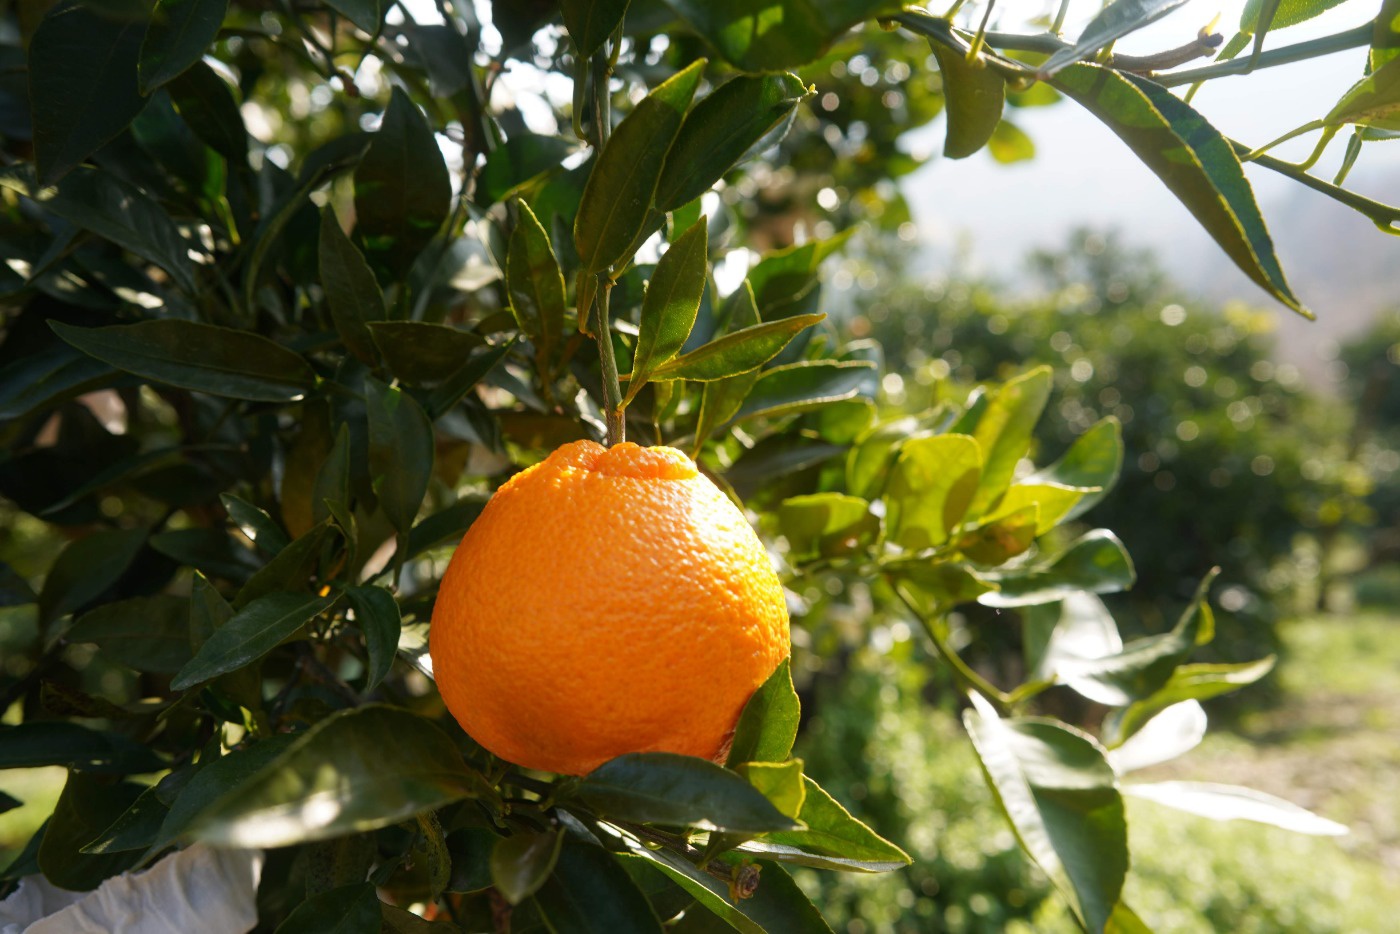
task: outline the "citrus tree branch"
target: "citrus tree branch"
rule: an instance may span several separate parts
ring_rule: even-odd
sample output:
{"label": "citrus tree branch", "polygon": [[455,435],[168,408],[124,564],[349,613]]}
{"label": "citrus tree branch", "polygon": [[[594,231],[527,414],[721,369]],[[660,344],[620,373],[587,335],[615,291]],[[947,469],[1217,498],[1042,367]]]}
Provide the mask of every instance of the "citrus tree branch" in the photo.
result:
{"label": "citrus tree branch", "polygon": [[[612,279],[606,272],[598,273],[595,312],[596,317],[595,332],[599,350],[603,393],[603,406],[607,432],[605,442],[609,447],[625,442],[625,412],[612,341],[609,302]],[[608,139],[611,121],[608,90],[611,66],[608,56],[601,49],[592,60],[593,122],[593,138],[596,152],[601,153]]]}
{"label": "citrus tree branch", "polygon": [[[1263,154],[1251,158],[1252,163],[1263,166],[1324,194],[1366,216],[1384,232],[1400,236],[1400,208],[1370,199],[1311,175],[1303,167]],[[1229,140],[1237,154],[1243,157],[1251,152],[1250,147],[1236,141]]]}
{"label": "citrus tree branch", "polygon": [[1347,31],[1263,52],[1255,59],[1241,58],[1174,73],[1155,76],[1154,80],[1163,86],[1172,87],[1225,76],[1246,74],[1254,70],[1292,63],[1368,45],[1372,42],[1373,26],[1369,23]]}

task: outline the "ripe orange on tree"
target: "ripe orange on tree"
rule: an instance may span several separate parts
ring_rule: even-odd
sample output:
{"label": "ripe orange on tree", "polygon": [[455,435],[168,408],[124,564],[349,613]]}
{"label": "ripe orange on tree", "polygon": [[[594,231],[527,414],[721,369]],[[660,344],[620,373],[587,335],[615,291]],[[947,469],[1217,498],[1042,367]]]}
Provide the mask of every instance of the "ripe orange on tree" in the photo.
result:
{"label": "ripe orange on tree", "polygon": [[744,515],[682,452],[672,448],[578,441],[562,447],[502,485],[464,537],[441,583],[430,629],[430,648],[437,684],[450,711],[475,740],[499,757],[526,767],[566,774],[585,774],[612,757],[630,752],[665,751],[716,759],[725,754],[744,703],[790,652],[789,623],[783,591],[765,550]]}

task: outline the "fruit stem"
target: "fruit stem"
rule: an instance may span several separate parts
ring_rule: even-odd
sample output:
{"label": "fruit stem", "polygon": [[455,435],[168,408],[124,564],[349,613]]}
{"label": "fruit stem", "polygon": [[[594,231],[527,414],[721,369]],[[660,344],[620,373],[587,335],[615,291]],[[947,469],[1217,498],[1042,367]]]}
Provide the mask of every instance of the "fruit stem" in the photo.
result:
{"label": "fruit stem", "polygon": [[[599,350],[603,390],[603,406],[606,423],[606,445],[610,447],[625,441],[625,404],[622,399],[612,339],[609,305],[610,291],[614,283],[607,271],[598,273],[598,285],[595,302],[595,333]],[[606,43],[592,59],[593,123],[595,152],[601,153],[610,135],[610,117],[609,84],[611,67]]]}

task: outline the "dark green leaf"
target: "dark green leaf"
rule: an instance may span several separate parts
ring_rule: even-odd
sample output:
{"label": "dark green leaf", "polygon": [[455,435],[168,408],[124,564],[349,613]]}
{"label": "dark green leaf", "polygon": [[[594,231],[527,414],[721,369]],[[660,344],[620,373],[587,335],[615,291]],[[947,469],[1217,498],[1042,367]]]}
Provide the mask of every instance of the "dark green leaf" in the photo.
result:
{"label": "dark green leaf", "polygon": [[559,169],[561,163],[577,149],[576,142],[560,137],[523,133],[513,135],[504,143],[488,154],[478,179],[475,201],[484,208],[508,198],[545,173]]}
{"label": "dark green leaf", "polygon": [[312,619],[332,606],[338,598],[335,594],[322,597],[308,594],[277,592],[251,601],[208,638],[193,659],[182,668],[170,684],[173,690],[183,690],[239,668],[261,657]]}
{"label": "dark green leaf", "polygon": [[170,83],[167,88],[174,106],[193,132],[208,145],[236,165],[247,165],[248,136],[237,103],[228,84],[207,64],[199,61]]}
{"label": "dark green leaf", "polygon": [[430,417],[436,419],[449,411],[505,358],[515,345],[513,340],[509,343],[486,347],[471,355],[430,394],[428,404]]}
{"label": "dark green leaf", "polygon": [[582,934],[661,933],[662,928],[646,898],[624,868],[610,855],[594,847],[569,841],[564,845],[553,874],[535,898],[536,905],[549,930]]}
{"label": "dark green leaf", "polygon": [[759,8],[747,0],[667,0],[668,4],[731,63],[742,70],[752,72],[788,70],[821,58],[835,40],[857,23],[900,11],[901,4],[890,0],[777,0]]}
{"label": "dark green leaf", "polygon": [[148,95],[201,60],[207,48],[216,38],[228,7],[228,0],[157,0],[141,49],[138,71],[140,93]]}
{"label": "dark green leaf", "polygon": [[172,673],[178,671],[190,660],[189,617],[189,599],[165,595],[150,597],[135,597],[102,605],[80,617],[66,633],[68,641],[78,643],[95,643],[106,657],[143,672]]}
{"label": "dark green leaf", "polygon": [[380,934],[382,922],[380,903],[374,884],[365,882],[335,888],[310,897],[295,909],[277,928],[275,934]]}
{"label": "dark green leaf", "polygon": [[562,0],[561,5],[565,25],[573,42],[578,58],[583,61],[597,51],[622,22],[630,0]]}
{"label": "dark green leaf", "polygon": [[26,355],[0,368],[0,420],[16,419],[44,407],[99,387],[116,375],[114,370],[105,364],[61,342],[56,342],[47,348]]}
{"label": "dark green leaf", "polygon": [[1047,77],[1076,62],[1085,60],[1122,37],[1143,28],[1184,4],[1188,0],[1115,0],[1098,13],[1089,23],[1073,45],[1055,52],[1040,68],[1040,75]]}
{"label": "dark green leaf", "polygon": [[757,307],[764,321],[816,311],[819,294],[819,271],[822,263],[842,247],[856,229],[849,228],[833,236],[768,253],[749,271],[748,280],[752,287]]}
{"label": "dark green leaf", "polygon": [[154,772],[169,767],[153,751],[119,734],[93,730],[74,723],[59,721],[33,721],[0,729],[0,769],[62,766],[87,772],[122,774]]}
{"label": "dark green leaf", "polygon": [[778,762],[787,759],[791,752],[800,720],[800,702],[792,684],[789,659],[785,658],[748,700],[737,724],[726,762],[730,766],[746,762]]}
{"label": "dark green leaf", "polygon": [[793,822],[781,813],[760,793],[739,776],[707,760],[668,753],[638,753],[617,757],[594,770],[578,785],[577,796],[604,816],[625,821],[757,833],[795,828]]}
{"label": "dark green leaf", "polygon": [[299,355],[258,334],[180,320],[168,319],[98,328],[79,328],[52,321],[50,325],[64,340],[93,357],[144,378],[195,391],[254,401],[283,402],[300,400],[315,384],[317,377],[305,360]]}
{"label": "dark green leaf", "polygon": [[[318,564],[322,545],[330,531],[329,521],[323,520],[282,549],[265,565],[250,577],[237,594],[234,601],[235,608],[241,610],[255,600],[275,591],[295,591],[305,587],[312,572]],[[317,491],[326,489],[321,485],[324,478],[317,476]],[[336,456],[333,449],[331,459]]]}
{"label": "dark green leaf", "polygon": [[400,390],[368,377],[364,382],[369,431],[369,466],[375,491],[381,507],[391,523],[401,534],[407,534],[411,528],[431,478],[434,456],[434,440],[431,422],[415,400]]}
{"label": "dark green leaf", "polygon": [[1001,74],[980,58],[970,62],[964,53],[938,42],[929,42],[942,75],[947,114],[947,129],[944,150],[946,158],[963,159],[975,153],[988,143],[1000,122],[1006,95],[1006,83]]}
{"label": "dark green leaf", "polygon": [[1096,593],[1114,593],[1130,588],[1136,577],[1134,567],[1120,540],[1109,531],[1100,529],[1089,532],[1072,543],[1060,554],[1028,566],[990,576],[1000,584],[1000,590],[982,595],[978,600],[985,605],[1004,608],[1028,606],[1056,601],[1081,590]]}
{"label": "dark green leaf", "polygon": [[402,625],[398,604],[390,592],[379,586],[358,586],[348,588],[345,593],[354,611],[356,623],[364,633],[367,653],[365,692],[371,692],[390,671],[396,652]]}
{"label": "dark green leaf", "polygon": [[450,213],[451,187],[444,159],[425,116],[402,89],[395,87],[379,128],[355,172],[354,180],[357,233],[369,263],[383,284],[401,279],[424,247],[436,234]]}
{"label": "dark green leaf", "polygon": [[473,351],[482,346],[485,341],[479,335],[443,324],[409,321],[379,321],[370,323],[369,329],[390,370],[396,378],[411,385],[440,382],[447,379],[460,369]]}
{"label": "dark green leaf", "polygon": [[369,366],[377,364],[378,354],[374,338],[367,323],[385,318],[384,298],[373,272],[359,250],[341,228],[332,208],[323,209],[319,245],[319,273],[327,304],[336,329],[348,350]]}
{"label": "dark green leaf", "polygon": [[728,81],[697,102],[685,118],[665,162],[655,195],[656,210],[673,211],[700,197],[774,129],[781,126],[808,92],[801,79],[791,74],[739,76]]}
{"label": "dark green leaf", "polygon": [[[201,760],[197,769],[169,800],[169,810],[145,856],[146,860],[153,857],[183,836],[193,821],[218,800],[258,774],[291,746],[298,738],[291,734],[276,734],[231,751],[210,761]],[[163,782],[157,789],[158,795],[166,788]]]}
{"label": "dark green leaf", "polygon": [[40,185],[51,185],[128,126],[146,104],[137,87],[137,65],[145,29],[144,20],[109,20],[88,6],[72,1],[53,8],[36,30],[29,44],[28,70],[33,119],[33,142]]}
{"label": "dark green leaf", "polygon": [[1066,453],[1060,459],[1026,478],[1027,483],[1049,482],[1087,490],[1065,515],[1066,520],[1078,517],[1098,503],[1117,483],[1123,460],[1122,428],[1117,418],[1110,416],[1099,421],[1077,438]]}
{"label": "dark green leaf", "polygon": [[190,246],[161,206],[139,189],[101,170],[82,168],[67,175],[57,188],[36,189],[25,185],[21,176],[12,175],[6,184],[31,196],[52,213],[165,269],[183,290],[193,293],[196,288],[192,264],[188,254]]}
{"label": "dark green leaf", "polygon": [[1026,718],[1003,720],[980,695],[973,694],[974,708],[964,711],[964,720],[990,787],[1024,849],[1047,874],[1088,930],[1102,931],[1119,899],[1128,866],[1127,830],[1115,776],[1100,747],[1087,735],[1049,720]]}
{"label": "dark green leaf", "polygon": [[496,888],[510,905],[517,905],[540,889],[553,871],[558,860],[564,836],[560,831],[518,833],[497,840],[492,850],[490,861],[491,879]]}
{"label": "dark green leaf", "polygon": [[698,452],[703,444],[716,429],[729,422],[740,409],[760,374],[759,370],[755,369],[735,376],[704,382],[693,450]]}
{"label": "dark green leaf", "polygon": [[378,35],[382,26],[386,5],[382,0],[326,0],[328,5],[367,33],[373,36]]}
{"label": "dark green leaf", "polygon": [[285,531],[266,511],[232,494],[224,493],[219,497],[228,513],[231,521],[256,545],[267,554],[275,555],[290,543],[290,539]]}
{"label": "dark green leaf", "polygon": [[662,168],[705,67],[704,59],[692,63],[653,90],[617,125],[594,164],[582,196],[574,228],[575,245],[586,272],[597,273],[621,261],[648,220]]}
{"label": "dark green leaf", "polygon": [[91,891],[107,879],[128,869],[138,860],[140,853],[127,851],[95,855],[81,852],[81,847],[100,833],[129,808],[141,793],[142,786],[128,782],[110,784],[101,777],[78,771],[70,771],[67,781],[56,805],[37,855],[39,866],[48,882],[61,888],[76,891]]}
{"label": "dark green leaf", "polygon": [[[765,834],[759,843],[777,847],[790,847],[800,853],[771,852],[754,846],[751,851],[764,853],[771,858],[828,868],[873,872],[890,871],[907,865],[913,860],[898,847],[881,837],[845,809],[812,779],[804,775],[805,793],[798,817],[806,829]],[[822,861],[821,856],[840,862],[834,866]],[[801,854],[816,857],[804,862]]]}
{"label": "dark green leaf", "polygon": [[1105,738],[1113,746],[1130,737],[1157,714],[1176,704],[1189,700],[1202,700],[1232,692],[1258,681],[1272,670],[1276,659],[1271,655],[1257,661],[1236,664],[1224,663],[1210,663],[1183,665],[1178,666],[1164,685],[1149,697],[1131,704],[1123,710],[1113,712],[1105,723]]}
{"label": "dark green leaf", "polygon": [[163,532],[152,536],[148,543],[153,550],[210,576],[224,578],[234,581],[245,581],[257,568],[257,555],[236,544],[228,532],[221,529],[196,527]]}
{"label": "dark green leaf", "polygon": [[105,854],[137,849],[145,850],[154,841],[168,812],[168,807],[158,799],[156,786],[152,786],[143,791],[129,808],[114,820],[107,828],[81,847],[81,852],[89,854]]}
{"label": "dark green leaf", "polygon": [[[776,417],[855,397],[874,373],[874,364],[864,361],[810,360],[774,367],[763,372],[734,417],[736,421],[760,417]],[[795,321],[801,318],[789,318],[782,321]]]}
{"label": "dark green leaf", "polygon": [[517,221],[511,235],[506,266],[506,279],[511,308],[520,329],[535,345],[542,375],[547,376],[558,345],[562,338],[565,311],[567,306],[565,282],[547,232],[524,201],[517,200],[515,204]]}
{"label": "dark green leaf", "polygon": [[844,555],[871,545],[879,534],[880,520],[869,511],[870,503],[858,497],[835,493],[818,493],[784,499],[778,510],[778,528],[790,545],[790,561]]}
{"label": "dark green leaf", "polygon": [[44,623],[82,608],[100,596],[119,579],[135,559],[146,540],[146,529],[133,529],[122,531],[99,531],[68,544],[49,569],[38,599],[40,621]]}
{"label": "dark green leaf", "polygon": [[1293,294],[1278,263],[1273,244],[1233,148],[1200,114],[1162,87],[1143,79],[1085,63],[1068,67],[1055,78],[1055,86],[1091,111],[1122,139],[1190,211],[1243,272],[1282,303],[1304,315],[1312,317]]}
{"label": "dark green leaf", "polygon": [[891,463],[897,455],[899,445],[918,431],[919,422],[911,416],[874,426],[859,437],[847,456],[845,474],[847,490],[854,495],[869,499],[878,498],[884,491]]}
{"label": "dark green leaf", "polygon": [[255,775],[232,789],[197,819],[189,832],[194,838],[222,846],[274,847],[317,840],[383,827],[471,795],[474,789],[467,767],[447,736],[425,719],[397,708],[373,705],[338,712],[298,737],[282,755]]}
{"label": "dark green leaf", "polygon": [[707,279],[708,223],[703,217],[674,242],[657,264],[644,296],[626,403],[631,401],[658,367],[672,360],[681,350],[693,327]]}
{"label": "dark green leaf", "polygon": [[479,498],[464,497],[452,505],[421,520],[409,533],[406,560],[417,556],[427,549],[450,541],[456,543],[484,509],[487,500]]}
{"label": "dark green leaf", "polygon": [[19,575],[9,564],[0,561],[0,607],[12,607],[36,602],[37,596],[24,578]]}
{"label": "dark green leaf", "polygon": [[195,571],[191,589],[189,627],[189,638],[192,651],[197,652],[214,632],[221,627],[234,615],[235,611],[203,573]]}
{"label": "dark green leaf", "polygon": [[722,336],[657,368],[649,377],[654,381],[680,379],[707,381],[722,379],[756,369],[776,356],[800,332],[825,319],[823,314],[794,316],[755,325]]}
{"label": "dark green leaf", "polygon": [[902,446],[888,477],[884,496],[890,540],[904,548],[923,549],[943,544],[966,512],[979,485],[982,468],[982,450],[974,438],[957,433],[911,439]]}

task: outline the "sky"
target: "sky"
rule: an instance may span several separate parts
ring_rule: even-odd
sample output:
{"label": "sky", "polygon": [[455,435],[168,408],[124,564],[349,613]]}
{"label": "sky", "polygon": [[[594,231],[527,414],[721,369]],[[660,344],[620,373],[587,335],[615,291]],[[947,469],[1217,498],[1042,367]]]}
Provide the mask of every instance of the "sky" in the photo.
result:
{"label": "sky", "polygon": [[[1186,286],[1220,299],[1238,298],[1279,311],[1281,338],[1294,349],[1313,347],[1364,324],[1372,309],[1335,308],[1315,286],[1327,283],[1328,269],[1318,267],[1328,252],[1309,240],[1308,231],[1285,229],[1290,216],[1325,221],[1329,237],[1343,235],[1368,251],[1400,260],[1400,240],[1385,236],[1361,215],[1264,168],[1246,167],[1267,222],[1272,219],[1280,260],[1299,288],[1305,281],[1315,288],[1302,298],[1317,311],[1320,323],[1311,326],[1284,309],[1220,257],[1219,248],[1149,170],[1092,115],[1066,100],[1054,106],[1016,111],[1013,119],[1035,140],[1036,158],[1010,166],[998,165],[984,152],[957,163],[937,157],[903,183],[922,239],[944,261],[970,242],[974,267],[999,278],[1012,278],[1029,248],[1062,246],[1070,230],[1084,226],[1119,229],[1130,243],[1150,247]],[[1300,124],[1325,115],[1361,74],[1366,50],[1355,50],[1207,83],[1191,101],[1223,134],[1260,146]],[[1137,55],[1180,46],[1220,12],[1219,30],[1227,39],[1236,31],[1243,2],[1192,0],[1149,27],[1119,42],[1116,50]],[[1365,146],[1348,185],[1376,199],[1394,203],[1400,195],[1383,189],[1400,181],[1400,142]],[[1354,0],[1310,22],[1269,34],[1266,50],[1355,27],[1374,16],[1378,3]],[[908,146],[940,152],[944,130],[942,119],[909,135]],[[1347,133],[1339,135],[1314,173],[1330,180],[1341,160]],[[1312,151],[1315,134],[1279,147],[1273,154],[1296,162]],[[1090,15],[1099,4],[1082,0],[1072,6]],[[1064,32],[1075,37],[1082,21]]]}

